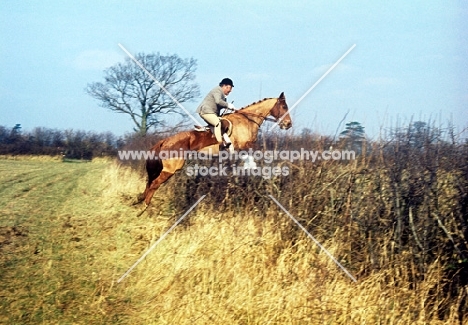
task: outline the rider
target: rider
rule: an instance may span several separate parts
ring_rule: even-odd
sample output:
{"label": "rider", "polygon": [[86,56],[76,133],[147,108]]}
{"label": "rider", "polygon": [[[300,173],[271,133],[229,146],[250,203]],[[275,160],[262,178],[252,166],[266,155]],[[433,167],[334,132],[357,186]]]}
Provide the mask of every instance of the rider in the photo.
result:
{"label": "rider", "polygon": [[225,146],[229,146],[231,144],[226,134],[222,135],[221,132],[221,126],[220,113],[221,109],[226,108],[233,110],[235,109],[234,104],[226,102],[226,96],[228,96],[232,90],[234,86],[232,80],[228,78],[224,78],[217,87],[213,88],[206,96],[200,105],[198,106],[197,111],[202,119],[214,127],[214,133],[218,143],[222,144],[224,135]]}

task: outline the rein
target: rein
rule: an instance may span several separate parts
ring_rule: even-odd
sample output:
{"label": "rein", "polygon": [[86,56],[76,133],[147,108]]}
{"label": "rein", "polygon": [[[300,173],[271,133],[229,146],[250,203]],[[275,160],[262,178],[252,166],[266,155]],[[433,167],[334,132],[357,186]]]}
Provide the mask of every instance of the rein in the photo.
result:
{"label": "rein", "polygon": [[[267,116],[266,117],[260,114],[247,112],[237,111],[234,112],[242,115],[250,121],[256,124],[260,127],[261,127],[261,123],[264,121],[278,122],[274,118]],[[250,118],[249,119],[249,115],[255,117],[259,117],[263,119],[263,121],[261,122],[260,123]]]}
{"label": "rein", "polygon": [[[252,115],[250,116],[260,117],[264,119],[264,121],[274,122],[278,122],[276,121],[278,120],[273,117],[268,116],[264,117],[264,116],[260,114],[247,112],[243,112],[240,110],[230,110],[234,113],[236,113],[244,115]],[[225,115],[224,113],[223,115]]]}

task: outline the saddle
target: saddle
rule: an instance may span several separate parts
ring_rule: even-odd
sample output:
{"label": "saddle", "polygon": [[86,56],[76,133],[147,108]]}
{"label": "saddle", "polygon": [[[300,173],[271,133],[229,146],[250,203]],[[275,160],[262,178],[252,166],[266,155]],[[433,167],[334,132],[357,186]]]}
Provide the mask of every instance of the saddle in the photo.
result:
{"label": "saddle", "polygon": [[[221,118],[221,133],[223,134],[227,134],[229,137],[232,133],[232,122],[226,119]],[[194,126],[194,130],[200,132],[206,132],[211,131],[213,134],[214,132],[214,127],[210,125],[201,126],[195,125]]]}
{"label": "saddle", "polygon": [[[220,149],[227,149],[232,153],[234,152],[234,148],[231,141],[229,137],[232,133],[232,122],[226,119],[221,118],[221,133],[223,137],[224,141],[225,142],[221,145]],[[208,125],[202,126],[194,125],[194,130],[198,132],[210,132],[214,135],[214,127],[210,125]]]}

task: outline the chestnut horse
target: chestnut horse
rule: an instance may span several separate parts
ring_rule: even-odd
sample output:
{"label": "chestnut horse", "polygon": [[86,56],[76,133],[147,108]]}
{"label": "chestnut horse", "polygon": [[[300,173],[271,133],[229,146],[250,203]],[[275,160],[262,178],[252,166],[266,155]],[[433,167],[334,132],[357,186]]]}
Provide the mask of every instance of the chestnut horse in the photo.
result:
{"label": "chestnut horse", "polygon": [[[181,169],[185,163],[184,157],[161,159],[159,153],[164,151],[168,152],[173,151],[206,151],[211,150],[212,154],[219,154],[219,144],[211,131],[199,131],[193,130],[178,133],[160,141],[149,150],[155,152],[155,159],[148,159],[146,162],[146,167],[148,178],[145,191],[139,197],[137,203],[144,201],[148,206],[155,192],[155,191],[177,171]],[[281,93],[279,98],[267,98],[240,109],[232,113],[224,115],[223,119],[229,121],[232,125],[232,133],[230,137],[232,144],[236,150],[245,150],[250,148],[256,140],[259,129],[261,125],[268,116],[272,116],[282,129],[289,129],[292,125],[291,119],[289,115],[284,93]],[[228,123],[222,123],[224,127]]]}

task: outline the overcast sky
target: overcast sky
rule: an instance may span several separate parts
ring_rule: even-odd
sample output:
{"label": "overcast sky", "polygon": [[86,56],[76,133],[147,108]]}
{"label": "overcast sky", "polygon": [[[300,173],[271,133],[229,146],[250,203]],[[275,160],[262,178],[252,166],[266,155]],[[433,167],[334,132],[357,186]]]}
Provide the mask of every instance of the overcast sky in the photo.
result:
{"label": "overcast sky", "polygon": [[[54,128],[112,132],[119,135],[132,131],[133,126],[129,117],[107,111],[83,91],[88,83],[102,81],[104,69],[124,60],[126,55],[118,45],[120,43],[132,53],[147,53],[176,54],[183,58],[193,57],[198,63],[196,75],[203,96],[224,77],[233,78],[235,87],[229,98],[239,108],[265,97],[276,97],[284,90],[290,108],[352,45],[357,45],[293,110],[294,133],[306,127],[320,134],[333,134],[348,111],[345,122],[358,121],[365,127],[368,135],[375,138],[381,128],[406,124],[413,120],[431,121],[445,126],[451,121],[459,131],[468,126],[468,8],[467,1],[283,1],[163,1],[52,1],[24,1],[2,0],[0,4],[0,125],[11,127],[19,123],[27,130],[40,126]],[[193,113],[202,97],[184,106]]]}

